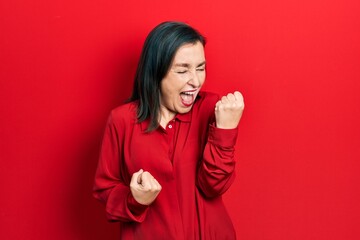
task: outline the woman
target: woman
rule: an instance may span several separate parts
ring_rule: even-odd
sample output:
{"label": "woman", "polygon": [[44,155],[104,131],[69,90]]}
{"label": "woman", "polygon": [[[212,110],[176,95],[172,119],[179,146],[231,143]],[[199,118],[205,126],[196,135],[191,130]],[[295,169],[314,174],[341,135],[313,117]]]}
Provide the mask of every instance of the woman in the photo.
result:
{"label": "woman", "polygon": [[192,27],[180,22],[164,22],[152,30],[145,41],[136,74],[132,96],[129,102],[113,110],[110,115],[104,135],[98,168],[95,176],[94,196],[106,205],[106,212],[109,220],[121,222],[121,239],[235,239],[235,232],[230,219],[222,202],[221,196],[232,184],[235,174],[234,146],[237,138],[237,126],[240,120],[244,106],[242,95],[238,91],[220,98],[215,94],[199,91],[205,80],[205,70],[204,37]]}

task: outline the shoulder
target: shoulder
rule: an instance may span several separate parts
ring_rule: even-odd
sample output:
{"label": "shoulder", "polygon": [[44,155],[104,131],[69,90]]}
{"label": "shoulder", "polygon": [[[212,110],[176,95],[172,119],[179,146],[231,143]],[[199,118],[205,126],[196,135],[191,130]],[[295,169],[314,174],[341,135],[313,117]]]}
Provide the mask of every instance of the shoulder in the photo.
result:
{"label": "shoulder", "polygon": [[116,125],[121,124],[128,124],[131,122],[135,122],[136,120],[137,105],[136,102],[128,102],[130,103],[126,103],[117,107],[112,110],[109,117],[109,121]]}
{"label": "shoulder", "polygon": [[216,103],[219,99],[219,95],[215,93],[204,91],[200,91],[198,97],[197,101],[199,106],[201,106],[201,108],[209,108],[213,109],[213,106],[214,108]]}
{"label": "shoulder", "polygon": [[196,117],[200,119],[204,118],[206,119],[211,118],[214,113],[215,105],[218,100],[219,100],[219,96],[217,94],[210,92],[203,91],[199,92],[198,97],[193,107],[193,113]]}
{"label": "shoulder", "polygon": [[211,92],[204,91],[200,91],[199,94],[199,99],[205,102],[214,102],[216,103],[219,99],[219,95],[215,93]]}

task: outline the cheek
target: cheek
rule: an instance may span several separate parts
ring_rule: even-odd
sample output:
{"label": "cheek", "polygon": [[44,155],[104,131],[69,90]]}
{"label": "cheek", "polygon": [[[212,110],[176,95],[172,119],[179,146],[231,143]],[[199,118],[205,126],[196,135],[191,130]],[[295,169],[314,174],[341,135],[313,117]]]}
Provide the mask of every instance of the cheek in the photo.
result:
{"label": "cheek", "polygon": [[202,73],[198,76],[202,84],[203,82],[204,84],[206,77],[206,73],[204,72]]}
{"label": "cheek", "polygon": [[163,102],[167,102],[168,103],[172,101],[177,96],[177,92],[175,88],[177,88],[172,84],[163,84],[161,87],[161,98]]}

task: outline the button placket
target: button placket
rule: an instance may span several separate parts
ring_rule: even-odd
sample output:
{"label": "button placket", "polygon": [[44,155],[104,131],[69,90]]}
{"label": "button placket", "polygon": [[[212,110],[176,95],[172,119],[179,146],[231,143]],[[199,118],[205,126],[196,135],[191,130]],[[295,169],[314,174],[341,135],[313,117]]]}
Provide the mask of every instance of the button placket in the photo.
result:
{"label": "button placket", "polygon": [[174,137],[175,125],[175,121],[173,120],[169,122],[167,126],[167,132],[169,143],[169,157],[172,162],[174,147]]}

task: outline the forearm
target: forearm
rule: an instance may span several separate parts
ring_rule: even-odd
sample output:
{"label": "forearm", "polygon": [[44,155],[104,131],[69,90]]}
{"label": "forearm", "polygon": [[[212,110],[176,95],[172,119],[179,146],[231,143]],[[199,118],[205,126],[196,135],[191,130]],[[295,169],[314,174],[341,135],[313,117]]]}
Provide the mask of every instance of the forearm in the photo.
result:
{"label": "forearm", "polygon": [[101,187],[95,185],[93,196],[106,205],[106,211],[107,217],[109,221],[119,221],[128,222],[132,221],[137,222],[141,222],[145,219],[147,212],[148,206],[140,204],[134,199],[130,191],[130,188],[121,183],[117,183],[115,186],[107,189],[101,189]]}
{"label": "forearm", "polygon": [[215,197],[222,194],[230,187],[234,180],[235,176],[235,164],[234,153],[237,134],[237,129],[220,129],[210,125],[208,140],[204,150],[203,157],[198,168],[197,185],[204,195],[208,197]]}

